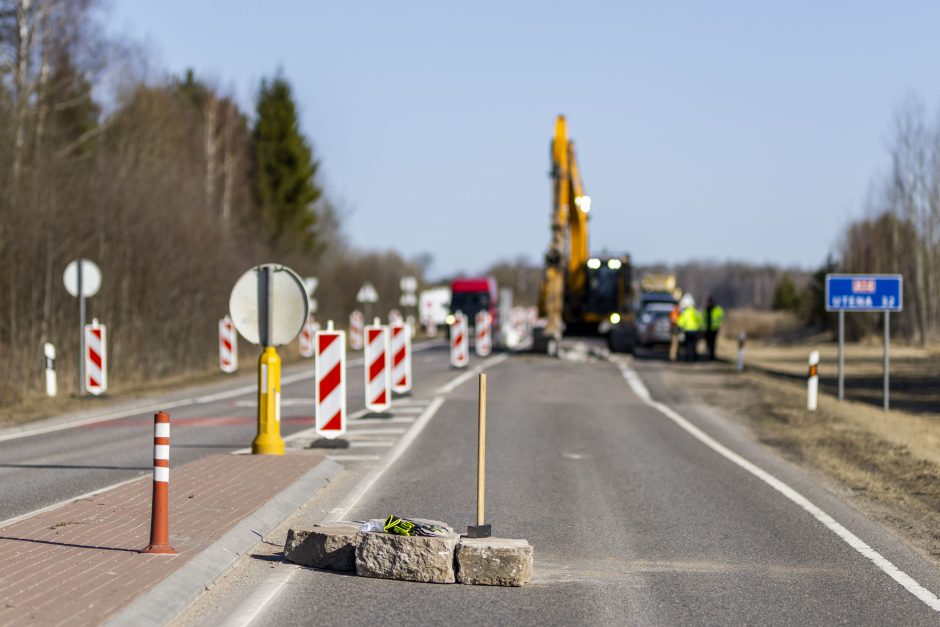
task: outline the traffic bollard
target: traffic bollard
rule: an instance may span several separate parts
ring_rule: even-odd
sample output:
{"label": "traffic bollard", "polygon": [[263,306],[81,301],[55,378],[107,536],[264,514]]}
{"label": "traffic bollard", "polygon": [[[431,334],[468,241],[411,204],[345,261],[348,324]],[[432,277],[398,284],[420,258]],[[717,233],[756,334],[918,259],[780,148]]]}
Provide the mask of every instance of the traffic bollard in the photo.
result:
{"label": "traffic bollard", "polygon": [[152,554],[172,555],[178,553],[169,543],[168,516],[169,457],[170,441],[170,418],[168,414],[162,411],[154,414],[153,483],[152,510],[150,544],[141,552]]}
{"label": "traffic bollard", "polygon": [[485,523],[485,469],[486,447],[486,374],[482,372],[479,376],[478,432],[478,457],[476,525],[468,526],[467,538],[483,538],[490,537],[492,533],[491,524]]}
{"label": "traffic bollard", "polygon": [[737,371],[743,371],[744,367],[746,333],[742,331],[738,336],[738,344],[737,367]]}
{"label": "traffic bollard", "polygon": [[808,384],[807,407],[808,411],[815,411],[817,408],[818,392],[818,375],[819,351],[812,351],[809,357]]}
{"label": "traffic bollard", "polygon": [[252,454],[283,455],[285,451],[285,444],[280,434],[280,368],[281,360],[274,347],[268,346],[264,350],[259,360],[258,427],[258,432],[252,443]]}

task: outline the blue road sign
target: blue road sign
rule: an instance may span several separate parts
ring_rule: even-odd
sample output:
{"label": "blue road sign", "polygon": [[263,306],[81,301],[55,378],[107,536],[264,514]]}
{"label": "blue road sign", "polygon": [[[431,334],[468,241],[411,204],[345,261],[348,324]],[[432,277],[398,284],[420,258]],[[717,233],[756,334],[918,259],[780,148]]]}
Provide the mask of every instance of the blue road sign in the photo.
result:
{"label": "blue road sign", "polygon": [[901,275],[872,274],[864,275],[826,274],[826,311],[885,311],[898,312],[902,310],[903,300],[903,283]]}

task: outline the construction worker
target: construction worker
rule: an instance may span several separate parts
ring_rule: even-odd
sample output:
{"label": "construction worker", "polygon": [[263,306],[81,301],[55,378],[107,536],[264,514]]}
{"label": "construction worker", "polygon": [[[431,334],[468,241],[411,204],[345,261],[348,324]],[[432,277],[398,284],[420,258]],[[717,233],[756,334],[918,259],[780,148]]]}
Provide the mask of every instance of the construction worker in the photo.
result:
{"label": "construction worker", "polygon": [[708,348],[708,360],[715,360],[716,344],[719,331],[724,319],[725,312],[721,306],[716,304],[711,294],[707,299],[705,310],[703,316],[706,343]]}
{"label": "construction worker", "polygon": [[679,337],[680,331],[677,324],[680,313],[680,308],[678,303],[676,303],[670,312],[669,317],[671,334],[669,354],[669,361],[673,362],[677,361],[678,357]]}
{"label": "construction worker", "polygon": [[703,328],[703,322],[702,315],[695,306],[694,299],[691,294],[685,294],[680,301],[680,313],[677,321],[677,325],[680,331],[684,336],[684,356],[686,361],[697,361],[697,344]]}

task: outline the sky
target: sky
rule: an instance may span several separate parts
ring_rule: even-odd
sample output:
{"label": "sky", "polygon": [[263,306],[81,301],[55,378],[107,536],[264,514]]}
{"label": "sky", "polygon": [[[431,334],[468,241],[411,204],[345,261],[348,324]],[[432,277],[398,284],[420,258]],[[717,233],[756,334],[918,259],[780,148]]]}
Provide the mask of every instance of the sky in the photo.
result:
{"label": "sky", "polygon": [[566,114],[587,192],[592,198],[590,250],[631,254],[635,264],[733,260],[815,267],[834,249],[847,222],[863,216],[872,180],[888,169],[893,118],[904,101],[919,96],[933,112],[940,104],[936,67],[940,56],[940,2],[607,2],[587,1],[364,2],[112,0],[106,21],[112,33],[142,42],[159,72],[181,74],[191,66],[199,76],[229,91],[251,112],[260,81],[280,69],[291,83],[328,192],[345,212],[344,228],[355,247],[433,255],[432,275],[480,271],[493,262],[522,255],[539,262],[549,243],[550,195],[548,148],[556,114]]}

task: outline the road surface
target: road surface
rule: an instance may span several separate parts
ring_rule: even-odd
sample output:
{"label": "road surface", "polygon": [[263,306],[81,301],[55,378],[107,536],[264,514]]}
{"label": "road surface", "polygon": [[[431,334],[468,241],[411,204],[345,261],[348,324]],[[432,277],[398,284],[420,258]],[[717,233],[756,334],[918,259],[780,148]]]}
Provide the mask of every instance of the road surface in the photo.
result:
{"label": "road surface", "polygon": [[[279,563],[273,547],[267,560],[260,554],[192,611],[183,624],[208,624],[228,620],[230,624],[752,624],[937,624],[939,606],[930,591],[940,591],[940,574],[932,564],[806,474],[755,443],[740,428],[710,409],[686,403],[665,362],[621,360],[619,365],[584,356],[575,361],[518,355],[489,369],[488,517],[497,535],[526,538],[535,546],[535,581],[523,589],[436,585],[351,577]],[[459,528],[473,521],[476,387],[468,382],[455,390],[413,444],[347,513],[351,519],[382,517],[392,513],[445,520]],[[675,416],[671,418],[653,403],[658,397]],[[328,517],[329,503],[308,518]],[[683,376],[696,376],[693,366]]]}

